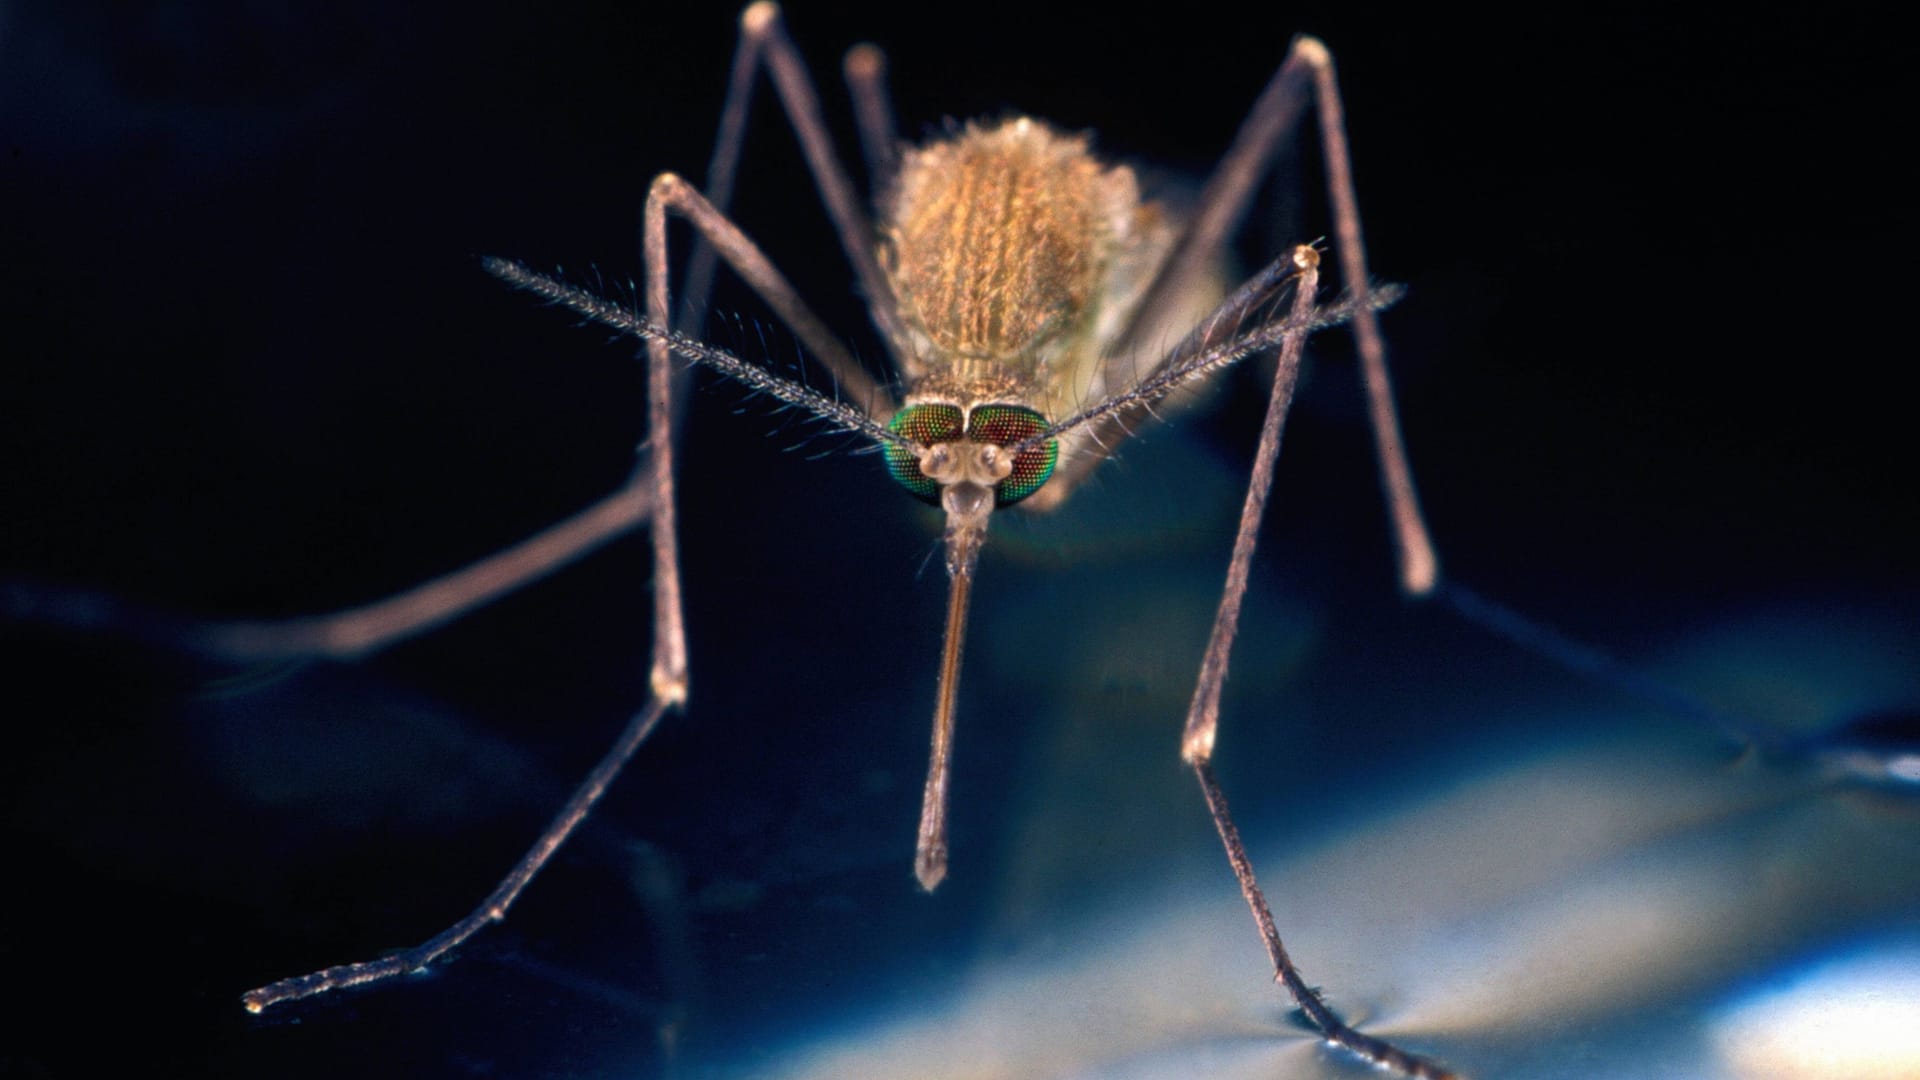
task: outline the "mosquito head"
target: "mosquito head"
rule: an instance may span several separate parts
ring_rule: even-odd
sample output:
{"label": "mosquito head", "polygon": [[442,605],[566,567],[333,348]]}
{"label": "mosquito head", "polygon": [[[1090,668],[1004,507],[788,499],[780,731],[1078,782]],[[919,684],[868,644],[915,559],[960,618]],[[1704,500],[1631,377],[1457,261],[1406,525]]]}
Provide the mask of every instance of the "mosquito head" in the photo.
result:
{"label": "mosquito head", "polygon": [[909,402],[888,424],[889,430],[907,440],[906,444],[887,443],[884,450],[890,474],[913,495],[948,512],[950,522],[977,517],[982,523],[990,510],[1018,503],[1040,489],[1052,475],[1060,453],[1057,439],[1016,451],[1012,448],[1047,429],[1047,420],[1038,412],[1024,405],[997,403],[963,405],[945,401]]}

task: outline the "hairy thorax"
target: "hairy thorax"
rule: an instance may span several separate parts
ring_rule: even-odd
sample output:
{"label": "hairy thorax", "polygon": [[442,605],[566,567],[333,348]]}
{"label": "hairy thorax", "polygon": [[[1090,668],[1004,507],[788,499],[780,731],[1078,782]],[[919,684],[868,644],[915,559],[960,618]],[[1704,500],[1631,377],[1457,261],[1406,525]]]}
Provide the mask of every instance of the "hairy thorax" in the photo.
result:
{"label": "hairy thorax", "polygon": [[1104,165],[1090,154],[1086,138],[1062,135],[1036,120],[1017,118],[993,125],[969,125],[958,134],[908,151],[881,208],[881,260],[897,302],[904,340],[898,343],[910,397],[954,399],[1010,398],[1031,402],[1049,414],[1103,391],[1098,362],[1166,251],[1169,230],[1155,204],[1142,204],[1132,170]]}

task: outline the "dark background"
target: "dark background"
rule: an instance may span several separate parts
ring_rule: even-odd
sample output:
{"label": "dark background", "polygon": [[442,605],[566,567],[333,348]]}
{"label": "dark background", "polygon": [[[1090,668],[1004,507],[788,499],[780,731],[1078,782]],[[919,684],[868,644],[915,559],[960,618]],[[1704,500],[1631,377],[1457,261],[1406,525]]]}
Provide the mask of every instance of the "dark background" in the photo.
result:
{"label": "dark background", "polygon": [[[646,692],[647,553],[631,540],[460,625],[361,665],[238,669],[127,642],[18,625],[5,630],[6,968],[19,991],[0,1075],[77,1076],[124,1043],[160,1072],[572,1075],[657,1072],[664,1024],[690,1061],[860,1000],[933,995],[981,943],[1001,794],[1032,715],[1062,693],[1149,711],[1167,773],[1189,675],[1088,686],[1065,663],[1130,613],[1175,673],[1196,657],[1263,391],[1250,372],[1223,398],[1146,434],[1055,522],[1003,527],[986,557],[963,698],[955,881],[931,902],[912,894],[907,871],[944,592],[927,519],[867,455],[706,377],[690,411],[683,506],[694,673],[693,712],[661,733],[589,831],[514,913],[433,977],[249,1020],[235,998],[258,982],[416,941],[479,899]],[[660,170],[703,173],[734,31],[728,5],[268,5],[14,5],[0,15],[0,570],[11,580],[66,584],[203,616],[301,614],[374,599],[514,541],[618,486],[643,435],[642,373],[629,348],[492,282],[475,258],[502,253],[622,292],[638,275],[637,224],[646,182]],[[861,39],[888,49],[902,132],[1015,109],[1099,133],[1100,148],[1170,181],[1204,175],[1297,30],[1320,34],[1338,57],[1374,274],[1410,288],[1386,322],[1414,467],[1447,569],[1502,599],[1634,658],[1706,624],[1775,605],[1911,611],[1918,567],[1905,417],[1895,156],[1907,96],[1889,29],[1812,10],[1736,20],[1617,14],[1512,21],[1356,8],[1039,12],[1037,4],[909,11],[898,4],[788,10],[851,162],[838,51]],[[1391,776],[1476,736],[1434,722],[1458,710],[1420,695],[1427,673],[1468,670],[1491,700],[1564,677],[1396,596],[1346,344],[1329,334],[1301,393],[1256,583],[1318,635],[1272,707],[1302,762],[1365,762]],[[764,85],[737,217],[866,358],[883,355]],[[1222,759],[1255,821],[1355,797],[1332,766],[1264,800],[1260,771]],[[1316,181],[1265,200],[1247,257],[1329,232]],[[799,350],[749,299],[723,291],[713,341],[785,365]],[[1176,850],[1213,860],[1195,799]],[[1766,721],[1815,726],[1846,720],[1784,703]],[[52,1031],[81,1012],[104,1034],[76,1043]],[[1327,714],[1343,672],[1363,673],[1357,699]],[[1124,883],[1124,867],[1061,892]],[[1269,684],[1237,668],[1241,700]],[[1318,168],[1311,138],[1291,165]]]}

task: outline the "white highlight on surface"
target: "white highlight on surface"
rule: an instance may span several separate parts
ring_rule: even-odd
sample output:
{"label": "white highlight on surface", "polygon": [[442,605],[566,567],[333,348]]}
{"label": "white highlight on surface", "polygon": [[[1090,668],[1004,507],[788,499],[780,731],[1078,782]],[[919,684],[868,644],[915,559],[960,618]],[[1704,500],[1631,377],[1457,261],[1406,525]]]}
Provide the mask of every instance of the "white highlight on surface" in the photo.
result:
{"label": "white highlight on surface", "polygon": [[1753,996],[1728,1010],[1714,1031],[1715,1041],[1732,1074],[1745,1080],[1890,1080],[1920,1076],[1920,943],[1901,948],[1857,954],[1821,965],[1789,985]]}
{"label": "white highlight on surface", "polygon": [[1909,783],[1920,782],[1920,754],[1899,754],[1890,758],[1887,767],[1889,778]]}

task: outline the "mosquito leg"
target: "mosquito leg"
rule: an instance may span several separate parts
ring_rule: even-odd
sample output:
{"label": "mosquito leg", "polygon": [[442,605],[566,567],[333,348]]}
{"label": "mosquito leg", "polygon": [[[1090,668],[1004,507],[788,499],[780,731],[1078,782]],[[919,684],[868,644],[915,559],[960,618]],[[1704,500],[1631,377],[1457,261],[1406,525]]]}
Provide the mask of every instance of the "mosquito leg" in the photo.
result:
{"label": "mosquito leg", "polygon": [[[1311,70],[1296,45],[1256,100],[1229,147],[1200,192],[1197,212],[1185,225],[1109,353],[1118,360],[1134,356],[1141,348],[1159,344],[1149,338],[1165,329],[1193,291],[1220,264],[1228,239],[1237,231],[1250,207],[1259,183],[1272,166],[1282,142],[1297,129],[1312,83]],[[1061,494],[1050,498],[1045,488],[1031,501],[1036,509],[1047,509],[1105,458],[1105,449],[1123,439],[1130,416],[1115,416],[1097,427],[1090,442],[1096,449],[1065,463],[1052,488]],[[1116,386],[1134,381],[1122,372],[1108,378]]]}
{"label": "mosquito leg", "polygon": [[[278,1003],[378,981],[420,969],[493,922],[500,921],[521,892],[585,818],[667,710],[683,706],[689,693],[673,496],[672,363],[664,341],[649,341],[647,460],[627,486],[640,492],[651,518],[655,552],[653,657],[650,675],[651,697],[529,850],[485,900],[468,915],[419,946],[372,961],[337,966],[279,981],[247,992],[241,999],[249,1010],[257,1013]],[[664,202],[650,197],[645,217],[649,315],[657,325],[665,326],[668,306]]]}
{"label": "mosquito leg", "polygon": [[[1392,519],[1402,590],[1411,597],[1430,594],[1439,579],[1438,560],[1420,509],[1400,429],[1386,362],[1384,341],[1374,311],[1364,308],[1354,318],[1353,330],[1360,354],[1383,489]],[[1346,287],[1358,293],[1369,287],[1361,225],[1344,122],[1344,112],[1331,54],[1319,40],[1303,36],[1295,41],[1288,61],[1300,60],[1312,71],[1330,199],[1334,213],[1335,245]]]}
{"label": "mosquito leg", "polygon": [[[1155,365],[1155,373],[1170,371],[1234,339],[1256,315],[1298,277],[1299,270],[1291,254],[1274,261],[1240,285]],[[1056,507],[1105,457],[1104,448],[1113,446],[1126,437],[1130,429],[1165,393],[1142,394],[1151,378],[1111,398],[1124,406],[1095,423],[1091,440],[1096,452],[1076,454],[1057,469],[1053,482],[1029,500],[1035,510],[1045,511]]]}
{"label": "mosquito leg", "polygon": [[[1263,91],[1200,195],[1200,210],[1187,227],[1137,309],[1118,351],[1124,351],[1145,329],[1157,326],[1193,282],[1215,264],[1226,242],[1244,218],[1258,184],[1272,164],[1282,140],[1296,130],[1309,92],[1316,101],[1335,229],[1335,246],[1346,288],[1358,294],[1369,287],[1343,113],[1331,55],[1322,42],[1305,36],[1296,39],[1282,64]],[[1377,316],[1369,307],[1355,315],[1354,331],[1360,352],[1383,489],[1391,516],[1402,590],[1415,597],[1429,594],[1438,580],[1438,560],[1420,510],[1400,431]]]}
{"label": "mosquito leg", "polygon": [[212,652],[234,657],[317,656],[345,659],[359,656],[436,627],[538,579],[650,519],[653,506],[652,485],[631,480],[619,491],[532,537],[463,568],[383,600],[331,614],[306,618],[214,624],[188,636],[205,642]]}
{"label": "mosquito leg", "polygon": [[279,981],[244,993],[242,1000],[248,1010],[255,1013],[279,1003],[387,979],[418,970],[471,937],[490,923],[501,921],[516,898],[588,814],[662,716],[670,702],[657,694],[634,716],[623,733],[576,790],[529,851],[473,912],[421,945],[371,961],[342,965]]}
{"label": "mosquito leg", "polygon": [[[655,550],[654,601],[655,629],[649,701],[524,857],[476,911],[420,946],[376,961],[341,966],[270,984],[243,996],[248,1009],[256,1012],[283,1001],[392,977],[422,967],[504,915],[521,891],[585,817],[667,709],[685,704],[688,684],[674,494],[673,369],[669,344],[656,336],[648,344],[648,459],[636,472],[611,516],[628,515],[627,527],[650,516]],[[730,201],[755,69],[764,58],[840,236],[884,331],[891,330],[892,304],[876,260],[871,230],[831,149],[810,77],[781,25],[777,4],[761,0],[742,12],[742,33],[709,182],[719,205]],[[649,193],[643,227],[647,319],[658,328],[672,324],[665,221],[669,209],[690,221],[700,235],[688,288],[690,319],[704,308],[716,254],[727,261],[832,371],[842,390],[870,408],[890,400],[802,303],[794,289],[712,203],[670,173],[657,178]],[[430,587],[396,599],[420,627],[449,616],[448,596]],[[450,578],[452,599],[491,596],[489,581],[499,576],[489,562]]]}
{"label": "mosquito leg", "polygon": [[[685,703],[687,689],[677,573],[655,582],[656,629],[650,698],[519,861],[475,910],[421,945],[371,961],[342,965],[270,983],[241,995],[247,1010],[257,1013],[279,1003],[379,981],[419,970],[494,922],[501,921],[518,896],[583,821],[668,709]],[[658,536],[672,525],[670,457],[669,403],[657,396],[650,403],[649,452],[657,456],[621,493],[514,549],[395,599],[421,623],[448,616],[436,589],[476,596],[517,574],[520,581],[647,517],[653,519],[657,560],[671,571],[676,551],[670,542],[662,549]],[[650,393],[664,395],[672,370],[662,357],[650,366]]]}
{"label": "mosquito leg", "polygon": [[[280,1002],[390,978],[423,967],[504,915],[521,891],[579,825],[668,708],[683,706],[689,692],[673,495],[672,345],[658,334],[648,340],[649,424],[647,458],[623,494],[595,508],[630,525],[643,517],[651,517],[655,552],[654,601],[655,631],[649,701],[528,852],[486,900],[469,915],[422,945],[375,961],[338,966],[274,983],[243,995],[246,1006],[255,1013]],[[660,176],[649,193],[644,222],[648,318],[655,327],[665,327],[670,306],[665,225],[669,209],[685,217],[829,365],[862,374],[762,254],[695,191],[670,174]],[[397,599],[423,623],[445,615],[428,586],[420,599],[409,594]],[[588,537],[606,533],[600,516],[591,511],[569,524]],[[578,539],[562,525],[552,543],[561,546]],[[854,393],[872,398],[882,392],[870,381]],[[461,573],[483,580],[492,575],[471,568]],[[461,584],[455,592],[476,593],[480,586]],[[495,260],[487,266],[502,274]]]}
{"label": "mosquito leg", "polygon": [[[673,463],[673,366],[665,342],[649,341],[645,347],[648,358],[648,454],[654,503],[653,540],[655,563],[653,582],[655,626],[650,684],[654,695],[678,706],[686,700],[688,675],[679,569]],[[677,178],[665,174],[655,179],[646,204],[643,223],[643,261],[647,282],[645,298],[648,318],[659,326],[670,325],[670,305],[663,186],[678,186]]]}
{"label": "mosquito leg", "polygon": [[1253,869],[1209,761],[1202,759],[1192,762],[1211,815],[1245,899],[1258,926],[1275,971],[1275,980],[1286,988],[1304,1015],[1331,1041],[1382,1066],[1421,1080],[1457,1080],[1457,1075],[1437,1063],[1402,1050],[1385,1041],[1353,1029],[1338,1017],[1305,981],[1283,947],[1270,907],[1255,879]]}
{"label": "mosquito leg", "polygon": [[[685,705],[688,685],[673,500],[671,400],[672,367],[667,350],[649,343],[649,456],[627,487],[637,489],[651,516],[655,551],[654,607],[655,625],[649,699],[523,857],[475,910],[421,945],[376,960],[337,966],[279,981],[247,992],[241,1000],[255,1014],[278,1003],[392,978],[422,968],[505,915],[518,896],[591,811],[667,710]],[[648,312],[663,326],[666,307],[664,212],[650,199],[647,218],[647,252],[660,258],[649,260]]]}
{"label": "mosquito leg", "polygon": [[[873,320],[889,343],[899,339],[893,298],[878,263],[873,228],[850,181],[833,150],[814,81],[785,28],[779,6],[771,0],[755,0],[740,15],[741,37],[735,54],[714,157],[710,165],[706,197],[723,214],[729,205],[740,157],[756,70],[764,64],[802,149],[807,165],[868,303]],[[684,292],[689,311],[696,315],[703,309],[712,274],[712,256],[704,253],[704,241],[693,252]],[[871,104],[861,102],[859,85],[855,86],[856,101],[865,110]],[[863,138],[869,135],[863,115]]]}
{"label": "mosquito leg", "polygon": [[1309,66],[1296,44],[1259,96],[1198,198],[1198,207],[1138,305],[1127,330],[1116,345],[1116,353],[1145,343],[1135,340],[1141,332],[1164,323],[1169,306],[1178,304],[1192,282],[1210,273],[1249,210],[1258,185],[1272,165],[1282,141],[1297,128],[1311,81]]}
{"label": "mosquito leg", "polygon": [[219,622],[189,618],[135,606],[103,594],[29,582],[0,583],[0,615],[7,619],[45,622],[75,630],[110,632],[173,648],[183,648],[237,660],[313,657],[351,660],[439,626],[557,570],[590,551],[650,520],[653,502],[651,484],[642,476],[577,514],[513,546],[446,575],[373,603],[320,615],[284,619]]}
{"label": "mosquito leg", "polygon": [[[1662,686],[1601,651],[1575,641],[1550,626],[1524,617],[1452,582],[1442,582],[1437,556],[1420,508],[1398,420],[1376,310],[1363,305],[1352,321],[1360,355],[1383,490],[1391,516],[1403,592],[1416,597],[1432,595],[1438,587],[1442,600],[1459,615],[1574,672],[1592,676],[1642,700],[1725,733],[1737,743],[1765,742],[1765,732],[1749,721],[1727,715],[1688,694]],[[1368,274],[1341,99],[1332,56],[1320,41],[1306,36],[1295,41],[1288,63],[1300,59],[1312,73],[1329,191],[1334,214],[1335,244],[1347,288],[1356,292],[1368,288]]]}
{"label": "mosquito leg", "polygon": [[[1288,334],[1283,342],[1221,600],[1203,658],[1182,741],[1183,759],[1198,764],[1211,758],[1217,729],[1219,704],[1260,525],[1270,490],[1286,415],[1289,411],[1307,333]],[[1291,317],[1303,318],[1310,312],[1318,282],[1319,253],[1305,245],[1295,249],[1292,256],[1299,272]]]}
{"label": "mosquito leg", "polygon": [[886,82],[886,59],[884,51],[871,43],[861,43],[849,49],[843,60],[843,74],[851,94],[855,117],[868,170],[869,190],[878,192],[892,174],[897,154],[896,123]]}
{"label": "mosquito leg", "polygon": [[[715,147],[707,171],[705,195],[723,214],[729,207],[744,145],[746,121],[749,113],[760,58],[766,36],[748,27],[743,13],[741,33],[729,68],[728,87],[716,133]],[[705,237],[697,238],[687,264],[681,290],[684,307],[681,318],[670,324],[677,330],[699,337],[716,266],[716,253]]]}
{"label": "mosquito leg", "polygon": [[[529,851],[478,909],[419,947],[373,961],[339,966],[270,984],[242,996],[249,1010],[258,1012],[276,1003],[389,978],[421,968],[493,922],[501,920],[520,892],[583,820],[668,708],[684,706],[689,692],[674,495],[673,366],[669,341],[657,336],[648,340],[648,456],[629,486],[641,489],[651,517],[655,557],[653,658],[650,674],[651,698]],[[656,328],[668,326],[671,306],[667,263],[666,216],[669,209],[690,221],[703,238],[758,292],[859,399],[874,400],[881,393],[849,357],[762,254],[707,201],[673,174],[663,174],[652,184],[643,218],[647,318]]]}
{"label": "mosquito leg", "polygon": [[[1446,1069],[1347,1026],[1307,983],[1287,953],[1210,764],[1216,741],[1219,704],[1260,525],[1269,493],[1286,416],[1291,403],[1307,332],[1302,331],[1285,336],[1221,599],[1198,677],[1182,740],[1183,759],[1193,767],[1236,878],[1257,925],[1274,969],[1274,979],[1285,987],[1300,1009],[1328,1039],[1370,1060],[1408,1075],[1436,1080],[1453,1076]],[[1292,317],[1302,320],[1311,310],[1318,277],[1318,252],[1302,245],[1292,254],[1299,273]]]}
{"label": "mosquito leg", "polygon": [[[688,221],[830,371],[842,393],[868,412],[893,410],[891,397],[859,365],[760,250],[709,201],[675,174],[663,173],[654,179],[647,196],[643,224],[643,258],[647,282],[645,299],[648,321],[661,328],[670,324],[671,306],[666,218],[669,211]],[[676,705],[685,701],[687,676],[673,489],[672,391],[674,368],[670,342],[658,337],[649,340],[649,451],[654,493],[655,601],[655,659],[651,679],[654,692]],[[743,34],[752,36],[754,22],[769,23],[771,16],[756,20],[743,16]],[[747,10],[749,16],[762,9],[778,14],[772,4],[757,4]]]}
{"label": "mosquito leg", "polygon": [[[817,360],[831,372],[842,398],[853,402],[870,415],[885,416],[893,412],[893,399],[869,374],[801,298],[797,290],[748,237],[710,201],[674,173],[663,173],[654,180],[647,199],[644,254],[648,279],[648,321],[663,327],[665,309],[655,311],[653,293],[657,288],[662,293],[661,304],[667,304],[665,214],[671,212],[692,224],[702,242],[711,246],[768,305]],[[671,347],[662,340],[651,346],[670,353]]]}

